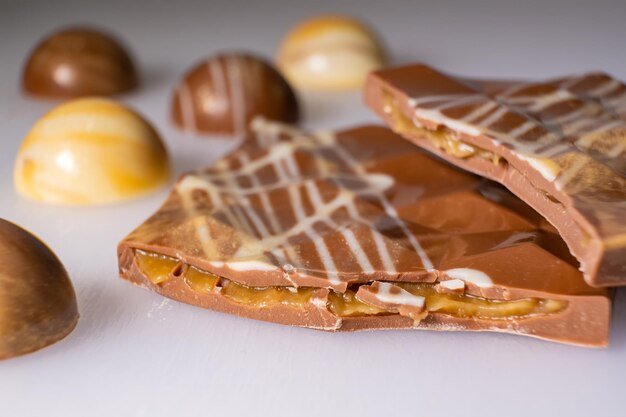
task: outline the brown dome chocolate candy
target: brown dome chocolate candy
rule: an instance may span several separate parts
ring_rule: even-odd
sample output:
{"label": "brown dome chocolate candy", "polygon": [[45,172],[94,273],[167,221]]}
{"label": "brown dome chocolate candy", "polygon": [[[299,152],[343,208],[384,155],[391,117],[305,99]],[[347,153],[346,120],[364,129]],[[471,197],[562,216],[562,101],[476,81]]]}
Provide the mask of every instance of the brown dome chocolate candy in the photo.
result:
{"label": "brown dome chocolate candy", "polygon": [[185,131],[221,134],[241,134],[247,132],[249,122],[256,116],[262,116],[267,119],[289,123],[297,122],[299,115],[297,99],[292,89],[279,72],[264,60],[256,56],[244,53],[228,53],[215,56],[204,60],[191,69],[181,81],[174,94],[171,111],[173,122]]}
{"label": "brown dome chocolate candy", "polygon": [[39,350],[62,339],[74,329],[78,319],[78,311],[75,293],[66,271],[58,259],[47,246],[30,233],[10,222],[0,219],[0,360]]}
{"label": "brown dome chocolate candy", "polygon": [[107,96],[131,90],[137,87],[138,79],[135,67],[129,55],[120,42],[107,33],[91,28],[76,27],[62,30],[46,37],[31,53],[25,65],[23,75],[23,89],[27,92],[35,95],[56,98],[69,98],[94,95]]}

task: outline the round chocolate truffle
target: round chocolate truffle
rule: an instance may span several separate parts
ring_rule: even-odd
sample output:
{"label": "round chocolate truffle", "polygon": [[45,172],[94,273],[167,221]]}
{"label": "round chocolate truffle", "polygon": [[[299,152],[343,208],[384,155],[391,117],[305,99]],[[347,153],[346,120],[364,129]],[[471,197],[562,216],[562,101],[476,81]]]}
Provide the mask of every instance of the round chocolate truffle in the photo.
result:
{"label": "round chocolate truffle", "polygon": [[106,96],[134,89],[138,84],[136,69],[129,55],[120,42],[108,34],[91,28],[69,28],[52,34],[44,39],[32,52],[25,64],[23,75],[23,86],[24,90],[35,95],[57,98],[68,98],[95,95]]}
{"label": "round chocolate truffle", "polygon": [[277,58],[279,68],[291,84],[298,88],[316,90],[345,90],[361,88],[368,73],[384,66],[386,62],[385,53],[381,43],[372,30],[362,23],[350,18],[338,16],[324,16],[302,22],[290,31],[282,41]]}
{"label": "round chocolate truffle", "polygon": [[247,131],[249,122],[256,116],[262,116],[268,119],[289,123],[297,122],[299,115],[297,99],[292,89],[278,71],[261,58],[245,53],[219,54],[204,60],[191,69],[184,77],[175,91],[171,111],[173,122],[184,130],[191,132],[201,132],[219,134],[242,134]]}
{"label": "round chocolate truffle", "polygon": [[36,351],[60,340],[73,330],[79,318],[75,293],[66,271],[59,260],[46,245],[30,233],[10,222],[0,219],[0,360]]}
{"label": "round chocolate truffle", "polygon": [[64,103],[47,114],[34,125],[19,149],[14,169],[14,184],[20,194],[39,201],[56,204],[75,205],[106,204],[141,195],[164,185],[169,179],[169,164],[166,150],[156,130],[136,112],[112,100],[101,98],[83,98]]}

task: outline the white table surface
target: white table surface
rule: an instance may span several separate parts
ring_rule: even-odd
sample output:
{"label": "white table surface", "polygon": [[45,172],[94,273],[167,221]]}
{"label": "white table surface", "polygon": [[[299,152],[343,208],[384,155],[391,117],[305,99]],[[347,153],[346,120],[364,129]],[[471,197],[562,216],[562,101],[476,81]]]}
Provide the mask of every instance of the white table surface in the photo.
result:
{"label": "white table surface", "polygon": [[[0,416],[177,416],[187,415],[392,416],[401,412],[422,416],[623,416],[626,367],[626,291],[617,292],[610,348],[597,350],[572,347],[511,335],[396,331],[332,334],[242,319],[171,301],[117,279],[115,243],[156,209],[168,193],[165,189],[150,197],[114,206],[87,208],[52,207],[21,199],[13,189],[11,175],[14,156],[30,126],[57,103],[23,97],[19,88],[20,68],[27,52],[42,35],[62,25],[79,22],[95,23],[117,32],[132,48],[142,68],[143,89],[119,98],[140,110],[159,128],[170,149],[176,173],[210,163],[234,144],[225,138],[206,140],[185,136],[170,126],[167,116],[170,92],[181,72],[203,55],[226,49],[247,49],[272,56],[283,33],[298,19],[336,10],[369,19],[381,31],[391,48],[395,62],[424,61],[449,71],[475,76],[542,77],[600,68],[626,80],[626,1],[554,2],[543,1],[483,2],[470,6],[469,2],[363,1],[258,2],[246,6],[234,1],[213,2],[61,1],[0,1],[0,215],[35,232],[53,248],[69,270],[78,295],[81,319],[75,331],[63,341],[38,353],[0,363]],[[306,128],[340,128],[377,119],[361,105],[359,93],[340,94],[308,94],[303,97]]]}

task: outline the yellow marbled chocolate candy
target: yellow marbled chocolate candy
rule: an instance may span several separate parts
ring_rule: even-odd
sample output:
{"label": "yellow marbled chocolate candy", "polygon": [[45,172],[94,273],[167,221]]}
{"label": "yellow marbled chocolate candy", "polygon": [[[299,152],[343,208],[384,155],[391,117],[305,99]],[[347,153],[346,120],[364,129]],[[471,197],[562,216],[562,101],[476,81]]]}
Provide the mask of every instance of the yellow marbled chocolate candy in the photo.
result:
{"label": "yellow marbled chocolate candy", "polygon": [[292,85],[303,89],[336,90],[356,89],[362,87],[368,73],[384,66],[386,61],[383,47],[372,31],[362,23],[349,18],[338,16],[322,16],[301,23],[288,33],[281,45],[277,59],[279,68]]}
{"label": "yellow marbled chocolate candy", "polygon": [[67,102],[55,108],[36,123],[22,143],[17,156],[14,169],[14,184],[19,193],[27,197],[47,203],[73,205],[105,204],[141,195],[163,185],[168,181],[170,174],[167,152],[158,134],[152,126],[134,111],[114,101],[100,98],[86,98]]}

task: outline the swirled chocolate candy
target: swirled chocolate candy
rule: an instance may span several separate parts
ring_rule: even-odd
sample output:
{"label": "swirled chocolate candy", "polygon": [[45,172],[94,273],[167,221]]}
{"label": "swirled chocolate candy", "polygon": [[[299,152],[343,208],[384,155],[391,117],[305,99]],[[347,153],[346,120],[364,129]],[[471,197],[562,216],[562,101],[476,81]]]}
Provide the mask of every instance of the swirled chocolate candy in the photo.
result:
{"label": "swirled chocolate candy", "polygon": [[268,119],[288,123],[298,122],[299,114],[298,103],[294,92],[279,72],[264,60],[254,55],[243,53],[218,54],[200,62],[185,75],[176,89],[174,94],[171,111],[173,122],[182,129],[191,132],[222,134],[244,134],[248,128],[249,122],[257,115]]}
{"label": "swirled chocolate candy", "polygon": [[344,90],[357,89],[362,87],[369,72],[385,66],[386,60],[386,52],[374,31],[365,24],[353,18],[332,15],[318,17],[301,22],[289,32],[281,43],[277,58],[278,66],[290,82],[298,88],[316,90]]}
{"label": "swirled chocolate candy", "polygon": [[62,339],[74,329],[78,319],[78,313],[75,293],[66,271],[58,259],[45,244],[25,230],[10,222],[0,219],[0,360],[39,350]]}
{"label": "swirled chocolate candy", "polygon": [[366,86],[365,101],[395,130],[416,144],[433,152],[456,165],[501,183],[536,210],[554,225],[578,260],[587,282],[594,286],[626,285],[626,85],[606,74],[594,73],[540,82],[522,82],[462,79],[450,76],[423,65],[404,66],[371,73]]}
{"label": "swirled chocolate candy", "polygon": [[24,90],[35,95],[57,98],[69,98],[94,95],[107,96],[131,90],[137,87],[138,79],[135,67],[128,53],[123,45],[108,33],[88,27],[77,27],[62,30],[48,36],[32,51],[25,64],[22,81]]}
{"label": "swirled chocolate candy", "polygon": [[213,165],[182,177],[161,209],[121,242],[118,249],[121,277],[172,298],[199,306],[252,318],[331,331],[389,328],[410,328],[444,330],[479,330],[515,333],[564,342],[593,346],[606,345],[611,304],[606,290],[588,287],[558,234],[544,219],[498,184],[468,174],[431,157],[383,127],[362,127],[334,133],[307,134],[258,120],[253,125],[254,132],[242,146]]}
{"label": "swirled chocolate candy", "polygon": [[162,186],[168,181],[170,172],[168,154],[158,133],[140,114],[112,100],[101,98],[83,98],[65,102],[48,113],[33,126],[21,145],[16,158],[14,170],[14,184],[20,194],[31,199],[52,204],[80,205],[107,204],[143,195]]}

